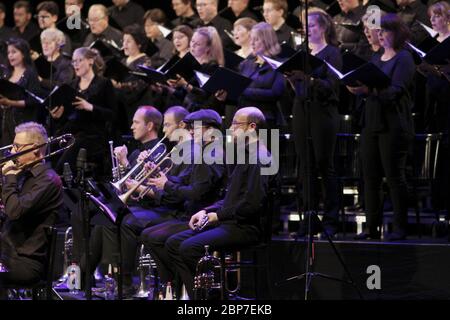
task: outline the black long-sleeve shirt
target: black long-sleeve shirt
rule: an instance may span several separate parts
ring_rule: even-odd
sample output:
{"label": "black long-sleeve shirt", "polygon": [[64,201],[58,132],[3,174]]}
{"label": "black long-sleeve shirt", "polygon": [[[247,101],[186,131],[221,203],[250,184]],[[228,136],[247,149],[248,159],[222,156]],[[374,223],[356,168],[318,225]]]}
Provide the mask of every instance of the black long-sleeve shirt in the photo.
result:
{"label": "black long-sleeve shirt", "polygon": [[[13,112],[16,125],[29,121],[37,121],[42,122],[42,112],[41,107],[36,99],[29,94],[27,94],[25,100],[25,108],[13,108]],[[31,67],[27,67],[25,71],[19,80],[16,84],[22,87],[30,93],[37,96],[43,96],[43,95],[37,73],[34,68],[30,66]]]}
{"label": "black long-sleeve shirt", "polygon": [[362,17],[365,13],[366,9],[364,6],[358,6],[358,7],[346,13],[342,12],[337,15],[333,18],[336,28],[337,40],[340,42],[339,46],[342,51],[348,50],[353,53],[361,57],[366,58],[370,58],[370,47],[368,43],[366,38],[362,32],[357,32],[346,27],[342,24],[355,24],[360,23]]}
{"label": "black long-sleeve shirt", "polygon": [[41,85],[44,89],[51,90],[55,86],[60,86],[63,84],[70,84],[74,77],[74,71],[69,58],[61,54],[52,64],[55,69],[53,76],[53,80],[51,83],[50,79],[44,79],[41,81]]}
{"label": "black long-sleeve shirt", "polygon": [[62,197],[62,183],[58,175],[46,164],[40,163],[28,171],[23,172],[17,176],[12,174],[4,176],[3,181],[2,198],[5,206],[5,211],[7,218],[5,226],[5,231],[2,237],[2,248],[15,249],[18,254],[27,256],[41,261],[45,256],[46,251],[47,239],[44,228],[46,226],[51,226],[56,222],[59,210],[61,209],[63,204]]}
{"label": "black long-sleeve shirt", "polygon": [[277,71],[273,70],[267,63],[260,65],[254,62],[256,61],[255,57],[251,55],[239,65],[239,70],[242,75],[252,79],[251,84],[245,89],[240,98],[238,103],[239,107],[254,106],[258,106],[260,109],[268,119],[276,119],[277,104],[285,89],[285,81],[283,75]]}
{"label": "black long-sleeve shirt", "polygon": [[374,55],[371,62],[381,69],[384,73],[390,77],[391,83],[389,87],[378,91],[372,91],[367,97],[363,111],[362,126],[372,131],[394,130],[398,130],[412,134],[414,130],[411,112],[413,105],[411,94],[416,66],[411,54],[408,50],[400,50],[394,57],[387,61],[382,61],[380,55]]}
{"label": "black long-sleeve shirt", "polygon": [[246,159],[253,159],[255,164],[248,160],[243,164],[227,164],[228,179],[225,198],[204,209],[208,212],[216,212],[218,217],[219,222],[233,221],[242,224],[248,224],[260,227],[261,209],[263,208],[268,192],[269,185],[273,176],[266,175],[262,175],[261,169],[269,165],[272,156],[262,144],[257,147],[246,147],[245,152]]}
{"label": "black long-sleeve shirt", "polygon": [[[148,83],[143,80],[139,79],[132,75],[130,75],[123,80],[121,89],[117,90],[119,98],[124,104],[126,106],[131,106],[137,103],[141,99],[148,87]],[[121,62],[125,65],[132,71],[139,71],[138,65],[151,66],[151,59],[146,55],[135,60],[128,65],[125,57]]]}
{"label": "black long-sleeve shirt", "polygon": [[[314,70],[311,75],[314,80],[309,83],[308,92],[308,97],[311,97],[311,101],[322,106],[329,105],[333,105],[337,106],[339,94],[339,80],[330,70],[326,65],[322,65],[322,66]],[[327,46],[317,53],[316,57],[329,63],[338,69],[342,69],[342,57],[338,48],[328,44]],[[305,87],[303,81],[295,81],[295,88],[296,98],[305,99]]]}
{"label": "black long-sleeve shirt", "polygon": [[[78,91],[80,97],[86,100],[93,105],[93,111],[78,110],[74,109],[71,113],[65,111],[61,119],[55,121],[58,129],[64,131],[61,133],[71,133],[75,135],[81,133],[88,135],[95,135],[106,138],[107,123],[112,123],[117,109],[117,102],[114,88],[110,80],[96,75],[87,89],[83,90],[79,89],[80,78],[74,79],[70,85]],[[68,106],[66,110],[70,109]]]}
{"label": "black long-sleeve shirt", "polygon": [[35,22],[31,21],[30,21],[25,28],[23,32],[24,33],[20,32],[19,28],[15,27],[13,29],[15,35],[29,42],[35,37],[39,35],[40,31],[39,27],[38,26]]}
{"label": "black long-sleeve shirt", "polygon": [[123,45],[123,36],[122,32],[110,26],[108,26],[105,30],[105,31],[100,34],[95,34],[91,33],[87,35],[86,39],[84,41],[83,46],[88,47],[97,40],[102,40],[107,42],[114,41],[114,42],[120,49]]}
{"label": "black long-sleeve shirt", "polygon": [[121,7],[113,6],[108,9],[110,13],[110,17],[116,21],[119,26],[123,29],[128,26],[134,24],[142,24],[145,11],[140,5],[130,1],[125,5]]}
{"label": "black long-sleeve shirt", "polygon": [[[191,112],[193,112],[201,109],[208,108],[216,110],[218,113],[223,114],[224,103],[216,99],[215,95],[207,92],[200,88],[200,84],[195,76],[191,79],[186,79],[193,87],[191,92],[187,92],[184,88],[177,88],[174,95],[178,100],[183,101],[183,106]],[[206,74],[211,75],[216,71],[219,66],[214,60],[209,63],[203,64],[201,66],[201,70],[196,70]]]}
{"label": "black long-sleeve shirt", "polygon": [[163,206],[175,216],[181,218],[195,213],[205,206],[209,205],[218,199],[224,176],[225,168],[223,164],[213,164],[209,165],[205,163],[196,164],[202,155],[200,146],[192,141],[187,141],[177,146],[179,150],[183,150],[181,155],[183,162],[174,166],[167,176],[168,180],[164,186],[164,190],[158,191],[158,195],[156,204]]}

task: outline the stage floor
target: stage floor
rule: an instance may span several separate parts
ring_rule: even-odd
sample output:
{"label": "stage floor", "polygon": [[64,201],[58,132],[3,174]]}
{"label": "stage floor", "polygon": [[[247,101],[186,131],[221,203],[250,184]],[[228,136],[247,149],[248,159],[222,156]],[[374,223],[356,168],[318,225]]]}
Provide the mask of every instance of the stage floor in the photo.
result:
{"label": "stage floor", "polygon": [[[355,235],[349,233],[345,238],[340,236],[332,241],[341,255],[364,300],[450,299],[450,244],[447,238],[436,239],[429,237],[424,238],[410,237],[406,240],[395,242],[386,242],[381,240],[355,241],[351,238]],[[305,280],[294,280],[278,286],[277,283],[294,276],[301,274],[305,271],[307,243],[305,239],[294,240],[287,236],[274,236],[270,246],[269,255],[270,261],[268,278],[260,271],[258,275],[258,282],[264,286],[263,298],[278,300],[304,300]],[[313,277],[310,289],[310,300],[359,300],[360,298],[355,288],[348,284],[319,277]],[[320,240],[316,237],[314,241],[314,272],[328,275],[340,279],[347,279],[343,268],[327,240]],[[241,274],[242,282],[241,297],[255,299],[254,278],[250,270],[243,269]],[[85,296],[82,292],[76,295],[65,292],[59,292],[65,300],[83,300]],[[94,300],[102,299],[101,296],[92,295]],[[135,276],[135,285],[138,286],[138,278]],[[242,259],[246,258],[245,251]]]}

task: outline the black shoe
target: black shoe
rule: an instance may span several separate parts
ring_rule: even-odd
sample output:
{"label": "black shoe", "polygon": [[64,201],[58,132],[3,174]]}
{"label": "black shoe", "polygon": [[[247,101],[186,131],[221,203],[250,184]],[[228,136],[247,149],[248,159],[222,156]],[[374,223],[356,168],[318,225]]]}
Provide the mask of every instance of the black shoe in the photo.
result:
{"label": "black shoe", "polygon": [[381,237],[380,233],[375,233],[364,232],[357,234],[354,238],[354,240],[379,240]]}
{"label": "black shoe", "polygon": [[386,238],[387,238],[387,241],[396,241],[405,240],[406,238],[406,233],[402,232],[393,232],[389,234],[388,234]]}

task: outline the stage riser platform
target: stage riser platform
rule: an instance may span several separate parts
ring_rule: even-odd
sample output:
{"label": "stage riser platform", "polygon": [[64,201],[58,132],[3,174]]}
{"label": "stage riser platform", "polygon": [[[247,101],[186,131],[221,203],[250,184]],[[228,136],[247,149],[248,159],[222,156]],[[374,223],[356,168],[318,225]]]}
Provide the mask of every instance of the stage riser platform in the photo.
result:
{"label": "stage riser platform", "polygon": [[[336,242],[336,246],[341,253],[351,274],[362,293],[364,298],[368,300],[413,299],[450,299],[450,246],[445,244],[441,245],[421,244],[400,244],[357,242]],[[306,243],[290,241],[274,241],[271,245],[271,284],[304,272],[305,268]],[[356,290],[349,285],[314,276],[311,288],[311,299],[359,299]],[[315,272],[327,274],[339,278],[345,278],[345,273],[328,242],[315,242]],[[274,299],[303,299],[305,280],[297,280],[280,287],[272,286],[272,295]],[[381,290],[368,290],[366,283],[371,274],[367,274],[367,268],[372,265],[379,266],[381,277]]]}

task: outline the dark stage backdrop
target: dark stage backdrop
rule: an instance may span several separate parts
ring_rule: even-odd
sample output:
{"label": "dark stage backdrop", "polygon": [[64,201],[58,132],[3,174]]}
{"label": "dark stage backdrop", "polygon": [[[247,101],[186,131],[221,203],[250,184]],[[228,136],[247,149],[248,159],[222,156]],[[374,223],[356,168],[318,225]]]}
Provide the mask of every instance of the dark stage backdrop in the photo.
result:
{"label": "dark stage backdrop", "polygon": [[[161,8],[168,16],[170,20],[174,18],[174,13],[171,7],[171,0],[132,0],[135,2],[140,4],[146,9],[157,8]],[[2,2],[7,6],[7,25],[12,26],[13,24],[13,18],[12,11],[14,1],[8,0],[0,0]],[[86,15],[88,9],[90,5],[97,3],[106,5],[108,7],[112,5],[112,0],[85,0],[85,5],[83,11]],[[297,7],[300,1],[298,0],[288,0],[290,11]],[[263,0],[250,0],[250,7],[262,6]],[[40,0],[30,0],[30,2],[35,9],[37,4],[44,1]],[[64,0],[57,0],[56,2],[61,6],[61,12],[64,12]],[[227,4],[227,0],[219,0],[220,8],[224,8]]]}

